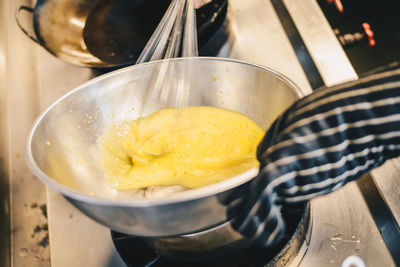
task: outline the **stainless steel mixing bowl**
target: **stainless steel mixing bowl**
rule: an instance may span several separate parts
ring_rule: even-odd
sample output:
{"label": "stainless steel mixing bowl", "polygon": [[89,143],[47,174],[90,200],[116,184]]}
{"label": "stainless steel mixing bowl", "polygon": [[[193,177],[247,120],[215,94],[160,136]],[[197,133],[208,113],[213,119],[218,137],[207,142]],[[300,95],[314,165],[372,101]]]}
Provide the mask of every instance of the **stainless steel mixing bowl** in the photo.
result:
{"label": "stainless steel mixing bowl", "polygon": [[[116,231],[138,236],[163,237],[192,233],[214,227],[227,221],[226,207],[221,200],[231,190],[251,180],[257,173],[257,169],[253,169],[219,183],[197,189],[184,191],[163,198],[138,200],[136,191],[118,192],[105,181],[97,146],[97,141],[106,126],[113,122],[139,118],[146,90],[163,64],[163,60],[129,67],[103,75],[89,81],[68,93],[53,104],[38,117],[28,137],[26,156],[27,163],[34,175],[47,185],[61,193],[80,210],[93,219]],[[192,102],[191,105],[206,105],[219,107],[243,113],[266,129],[279,114],[301,96],[301,92],[295,84],[281,74],[264,67],[229,59],[213,58],[199,58],[168,60],[171,72],[168,79],[181,80],[179,69],[184,68],[189,60],[193,61],[191,65],[196,77],[191,80],[190,91],[198,93],[198,102]],[[156,97],[149,109],[143,111],[146,115],[160,108]]]}

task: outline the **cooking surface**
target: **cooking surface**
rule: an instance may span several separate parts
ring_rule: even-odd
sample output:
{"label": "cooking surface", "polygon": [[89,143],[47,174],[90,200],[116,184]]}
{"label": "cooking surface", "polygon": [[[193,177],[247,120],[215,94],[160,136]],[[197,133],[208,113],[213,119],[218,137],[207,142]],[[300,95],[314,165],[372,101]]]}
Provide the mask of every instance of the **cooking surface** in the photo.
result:
{"label": "cooking surface", "polygon": [[[2,13],[0,28],[0,63],[8,68],[0,68],[2,86],[1,101],[6,104],[1,106],[2,139],[1,148],[2,163],[11,185],[12,244],[11,261],[14,266],[51,266],[57,267],[78,266],[125,266],[115,250],[110,235],[110,230],[94,222],[82,214],[57,193],[49,189],[45,200],[44,188],[30,173],[25,166],[23,159],[24,144],[27,133],[35,116],[55,100],[70,90],[93,76],[90,70],[69,65],[58,60],[24,36],[17,28],[12,15],[21,2],[1,0],[0,4]],[[339,266],[344,259],[351,255],[359,255],[370,266],[395,266],[363,199],[355,183],[351,183],[333,194],[312,201],[311,208],[313,225],[310,244],[299,266]],[[229,4],[235,37],[230,57],[253,62],[270,67],[288,76],[306,93],[310,92],[311,88],[274,10],[270,2],[262,0],[231,0]],[[325,68],[331,60],[337,62],[336,53],[342,56],[343,52],[338,48],[336,39],[330,39],[325,42],[320,38],[312,38],[314,33],[302,27],[311,21],[317,25],[326,25],[326,21],[321,21],[321,12],[313,0],[302,0],[303,7],[311,3],[308,16],[304,17],[293,2],[289,11],[292,15],[300,33],[309,37],[305,43],[310,48],[314,43],[311,53],[319,69],[333,83],[356,78],[351,67],[339,77],[333,72]],[[396,161],[391,161],[372,173],[387,198],[388,204],[399,221],[400,211],[398,195],[400,185],[398,181],[399,165]],[[46,230],[40,230],[35,234],[36,225],[42,227],[47,221],[39,206],[47,202],[50,246],[39,242],[46,239]],[[332,42],[335,49],[318,53],[319,46],[311,40],[321,41],[326,49],[328,43]]]}

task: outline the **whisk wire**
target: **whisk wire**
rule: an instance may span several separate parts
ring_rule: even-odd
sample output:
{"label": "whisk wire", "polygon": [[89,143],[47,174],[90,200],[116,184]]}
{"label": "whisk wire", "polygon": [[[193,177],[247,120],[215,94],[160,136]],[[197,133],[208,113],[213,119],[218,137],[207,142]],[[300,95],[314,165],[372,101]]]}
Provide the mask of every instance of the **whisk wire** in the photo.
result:
{"label": "whisk wire", "polygon": [[[187,57],[193,57],[198,56],[196,17],[195,9],[193,7],[193,0],[172,0],[170,5],[158,26],[146,45],[142,53],[137,61],[139,63],[161,59],[175,58],[180,56]],[[151,104],[157,102],[159,108],[172,107],[181,107],[189,104],[191,78],[193,75],[193,70],[190,59],[186,61],[175,68],[171,69],[171,65],[169,61],[164,61],[158,70],[156,70],[148,86],[143,105],[142,112],[151,110]]]}

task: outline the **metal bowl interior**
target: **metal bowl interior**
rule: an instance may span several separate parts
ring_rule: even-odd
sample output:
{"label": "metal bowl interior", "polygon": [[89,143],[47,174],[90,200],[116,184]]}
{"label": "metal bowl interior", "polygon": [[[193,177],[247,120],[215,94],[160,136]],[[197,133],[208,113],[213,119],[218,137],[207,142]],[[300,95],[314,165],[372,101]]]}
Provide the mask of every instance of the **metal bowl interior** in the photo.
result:
{"label": "metal bowl interior", "polygon": [[[34,174],[44,183],[65,195],[69,200],[85,213],[99,222],[117,231],[141,236],[168,236],[189,233],[214,226],[226,221],[225,207],[220,200],[220,195],[248,181],[257,174],[257,169],[253,169],[219,183],[196,189],[188,190],[163,198],[138,200],[137,191],[127,192],[119,192],[111,187],[105,180],[97,145],[98,137],[102,135],[106,126],[114,122],[137,119],[140,115],[146,90],[163,64],[163,60],[132,66],[103,75],[87,82],[62,97],[41,114],[36,121],[28,138],[26,156],[28,165]],[[191,102],[190,105],[205,105],[219,107],[239,112],[246,115],[265,129],[269,126],[278,115],[301,96],[301,91],[290,80],[276,72],[267,68],[233,60],[216,58],[169,59],[169,68],[174,74],[168,78],[179,80],[180,70],[189,60],[197,78],[190,80],[190,90],[199,94],[196,102]],[[149,114],[160,108],[158,98],[153,98],[151,108],[142,111],[144,115]]]}

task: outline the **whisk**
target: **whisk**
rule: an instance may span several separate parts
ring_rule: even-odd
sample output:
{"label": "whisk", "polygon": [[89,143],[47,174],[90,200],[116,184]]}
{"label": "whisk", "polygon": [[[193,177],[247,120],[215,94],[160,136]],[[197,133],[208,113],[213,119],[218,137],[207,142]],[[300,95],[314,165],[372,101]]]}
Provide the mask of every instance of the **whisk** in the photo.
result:
{"label": "whisk", "polygon": [[[193,57],[198,56],[197,34],[195,10],[193,7],[193,0],[172,0],[164,16],[143,50],[136,63],[142,63],[155,60],[174,58],[181,56],[186,57]],[[160,108],[167,107],[179,107],[188,105],[190,85],[190,79],[192,76],[192,68],[189,59],[179,71],[180,73],[177,83],[170,78],[166,79],[167,73],[171,71],[169,62],[165,61],[154,75],[153,82],[148,87],[145,97],[142,112],[152,107],[148,106],[157,98]]]}
{"label": "whisk", "polygon": [[[180,56],[179,55],[181,43],[183,45],[182,54],[185,57],[197,56],[198,55],[196,22],[195,11],[193,7],[193,0],[172,0],[165,14],[151,37],[144,48],[136,63],[137,64],[164,58],[172,58]],[[182,40],[182,34],[183,36],[183,43]]]}
{"label": "whisk", "polygon": [[[180,57],[193,57],[198,56],[197,33],[195,11],[193,7],[193,0],[172,0],[164,16],[143,50],[136,63],[138,64],[150,61]],[[171,63],[167,60],[161,64],[160,68],[156,70],[152,73],[153,77],[148,85],[141,110],[141,117],[149,110],[153,109],[152,103],[157,102],[159,108],[172,107],[176,108],[189,105],[189,95],[196,95],[190,92],[190,80],[193,75],[193,68],[190,60],[187,60],[180,66],[172,68]],[[155,157],[163,156],[164,152],[157,155],[144,151],[138,146],[131,157],[142,162],[147,163]],[[171,73],[178,73],[178,79],[171,79]]]}

